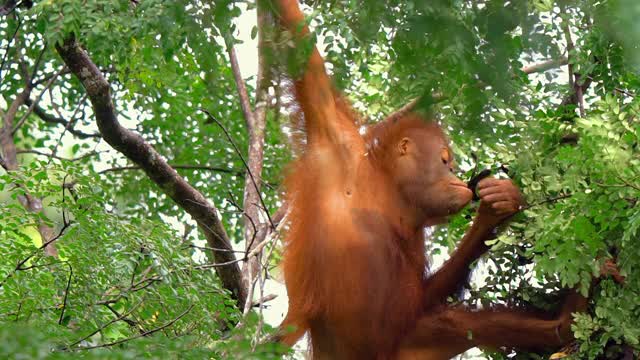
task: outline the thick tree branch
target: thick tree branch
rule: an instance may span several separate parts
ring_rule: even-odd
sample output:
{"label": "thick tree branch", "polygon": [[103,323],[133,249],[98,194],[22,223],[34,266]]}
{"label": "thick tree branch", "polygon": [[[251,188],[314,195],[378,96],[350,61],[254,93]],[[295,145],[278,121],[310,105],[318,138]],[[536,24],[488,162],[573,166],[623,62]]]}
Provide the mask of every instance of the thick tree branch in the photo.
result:
{"label": "thick tree branch", "polygon": [[[69,38],[62,44],[56,44],[56,50],[72,72],[82,83],[92,104],[98,127],[105,141],[143,169],[150,179],[156,183],[166,195],[170,197],[196,221],[203,232],[210,247],[232,250],[230,242],[217,213],[217,209],[205,199],[203,195],[189,184],[170,166],[162,156],[139,135],[123,127],[119,124],[111,96],[109,84],[88,55],[73,38]],[[217,267],[216,270],[225,288],[231,291],[240,307],[244,306],[246,299],[246,290],[243,286],[241,274],[234,255],[232,251],[210,252],[216,263],[226,263],[230,265]]]}
{"label": "thick tree branch", "polygon": [[231,43],[227,45],[229,58],[232,71],[236,85],[238,94],[240,101],[241,109],[248,129],[250,130],[253,126],[255,122],[254,115],[252,110],[250,101],[247,89],[239,67],[235,47]]}
{"label": "thick tree branch", "polygon": [[[243,202],[244,206],[245,222],[245,233],[246,249],[250,251],[261,223],[260,218],[260,205],[261,201],[260,194],[260,190],[262,181],[261,177],[263,162],[263,157],[265,118],[263,110],[260,118],[252,111],[248,93],[238,63],[236,54],[233,45],[229,45],[229,55],[232,70],[236,84],[242,110],[249,135],[249,152],[246,164],[248,175],[245,179],[244,196]],[[259,68],[258,73],[258,89],[264,80],[263,70]],[[246,270],[243,268],[243,273],[246,278]]]}
{"label": "thick tree branch", "polygon": [[558,59],[551,59],[527,66],[521,68],[521,71],[528,75],[543,72],[560,67],[568,64],[568,57],[562,57]]}

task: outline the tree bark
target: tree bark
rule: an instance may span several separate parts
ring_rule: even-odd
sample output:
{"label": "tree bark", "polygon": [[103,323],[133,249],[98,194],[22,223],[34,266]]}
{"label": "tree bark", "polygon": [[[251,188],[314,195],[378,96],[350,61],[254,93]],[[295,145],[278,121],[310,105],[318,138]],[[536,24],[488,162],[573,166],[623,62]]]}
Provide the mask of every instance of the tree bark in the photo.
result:
{"label": "tree bark", "polygon": [[[268,10],[262,2],[258,1],[257,7],[258,49],[258,72],[257,76],[255,110],[252,110],[247,90],[237,62],[235,50],[230,43],[229,48],[229,57],[236,84],[242,110],[246,123],[249,136],[248,158],[247,162],[249,174],[245,178],[243,202],[244,217],[244,236],[246,247],[246,253],[250,253],[259,244],[265,239],[269,232],[271,225],[267,220],[266,209],[261,208],[261,189],[264,152],[267,102],[270,78],[268,74],[270,70],[264,55],[264,49],[266,45],[265,36],[265,30],[272,22]],[[260,268],[260,261],[261,253],[256,256],[250,258],[244,263],[242,271],[245,287],[250,290]]]}
{"label": "tree bark", "polygon": [[[25,85],[23,90],[11,103],[7,111],[3,113],[2,124],[0,131],[0,146],[2,153],[2,167],[7,171],[18,170],[17,151],[14,139],[14,125],[17,114],[20,107],[27,102],[33,89],[32,78],[25,63],[21,62],[19,65]],[[17,198],[24,208],[31,212],[38,213],[43,210],[42,200],[27,193]],[[38,230],[43,244],[46,244],[53,235],[53,229],[47,225],[40,221],[38,225]],[[57,251],[53,242],[46,245],[44,249],[45,254],[51,256],[57,256]],[[52,85],[53,79],[46,84],[45,89]],[[37,70],[38,64],[36,63],[33,70],[34,75]]]}
{"label": "tree bark", "polygon": [[57,44],[56,49],[73,74],[80,80],[86,91],[93,108],[99,130],[105,141],[143,169],[152,181],[195,220],[205,236],[209,247],[222,251],[211,250],[211,257],[218,263],[228,263],[228,265],[215,267],[224,287],[230,291],[241,309],[246,301],[246,290],[243,285],[241,273],[235,257],[228,237],[218,216],[216,207],[209,203],[201,193],[185,181],[167,162],[160,154],[139,135],[121,126],[118,121],[111,95],[110,85],[90,58],[73,37],[65,39],[64,44]]}

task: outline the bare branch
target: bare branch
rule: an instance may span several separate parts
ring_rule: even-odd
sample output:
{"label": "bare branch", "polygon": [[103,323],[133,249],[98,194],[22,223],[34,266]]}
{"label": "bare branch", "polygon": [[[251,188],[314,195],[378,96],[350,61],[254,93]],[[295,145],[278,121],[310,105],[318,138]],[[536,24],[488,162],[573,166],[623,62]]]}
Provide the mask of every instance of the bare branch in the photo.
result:
{"label": "bare branch", "polygon": [[[34,109],[36,103],[37,105],[44,94],[52,85],[63,70],[64,69],[60,69],[45,85],[45,86],[27,110],[16,124],[14,128],[12,129],[11,133],[13,136],[16,132],[23,124]],[[26,103],[27,97],[22,103]]]}
{"label": "bare branch", "polygon": [[[212,166],[202,165],[196,165],[174,164],[170,164],[171,167],[175,169],[198,170],[202,170],[218,172],[227,173],[242,177],[244,177],[244,172],[232,169],[225,168]],[[124,166],[122,167],[114,167],[103,170],[98,173],[102,173],[101,174],[109,172],[116,172],[130,170],[139,170],[143,169],[139,166]]]}
{"label": "bare branch", "polygon": [[155,333],[171,326],[176,322],[185,316],[191,311],[194,306],[192,303],[184,312],[180,314],[175,318],[168,322],[158,327],[131,337],[119,340],[109,343],[94,346],[80,347],[73,350],[88,350],[92,349],[109,347],[120,344],[143,337],[151,335]]}
{"label": "bare branch", "polygon": [[[258,56],[258,70],[256,84],[255,111],[251,112],[248,95],[238,66],[233,46],[230,50],[230,57],[239,96],[247,124],[249,139],[247,170],[249,175],[245,180],[243,199],[243,205],[246,218],[244,224],[244,230],[245,248],[247,252],[253,251],[256,244],[262,241],[268,232],[267,228],[260,218],[261,211],[265,214],[272,229],[275,227],[261,195],[261,191],[266,121],[266,114],[268,98],[268,89],[271,79],[269,72],[270,68],[264,52],[268,42],[266,38],[267,27],[272,26],[274,22],[263,1],[257,1]],[[253,292],[253,281],[259,270],[259,256],[249,257],[242,270],[244,282],[251,296],[245,304],[245,313],[251,308],[251,304]],[[259,209],[261,204],[263,209]]]}
{"label": "bare branch", "polygon": [[414,110],[419,101],[419,98],[414,98],[406,104],[392,113],[388,115],[385,119],[385,121],[394,121],[399,119],[406,115],[408,113]]}
{"label": "bare branch", "polygon": [[246,122],[247,127],[250,132],[255,122],[254,117],[245,83],[240,71],[236,53],[233,44],[228,44],[228,53],[230,60],[232,71],[237,88],[237,90],[240,100],[241,109]]}
{"label": "bare branch", "polygon": [[17,154],[33,154],[47,157],[65,161],[69,161],[72,162],[81,160],[98,154],[101,152],[96,151],[92,151],[74,158],[68,158],[62,157],[48,153],[40,152],[42,151],[32,150],[17,150]]}
{"label": "bare branch", "polygon": [[[248,164],[229,132],[224,125],[207,111],[203,109],[200,109],[208,115],[209,119],[216,123],[223,131],[229,141],[239,157],[247,170],[250,179],[255,189],[259,189],[257,182],[252,173],[248,165]],[[267,217],[273,229],[275,226],[268,211],[265,211]],[[265,210],[268,209],[266,205],[262,196],[259,196],[260,203]]]}
{"label": "bare branch", "polygon": [[275,294],[269,294],[253,302],[252,305],[253,307],[264,306],[264,304],[273,300],[277,298],[277,295]]}
{"label": "bare branch", "polygon": [[58,324],[61,325],[64,319],[64,316],[67,305],[67,302],[73,276],[73,268],[70,263],[65,261],[66,262],[62,262],[67,265],[69,269],[69,274],[67,282],[64,293],[63,302],[61,308],[60,316],[59,317]]}
{"label": "bare branch", "polygon": [[0,167],[2,167],[6,172],[10,171],[9,167],[5,160],[4,159],[0,153]]}
{"label": "bare branch", "polygon": [[95,138],[101,137],[100,133],[91,134],[85,133],[81,131],[76,130],[72,127],[68,127],[69,122],[62,118],[57,117],[46,112],[46,110],[36,104],[34,105],[34,101],[30,99],[26,99],[24,104],[28,106],[33,106],[33,113],[39,117],[43,122],[51,124],[59,124],[64,126],[66,130],[75,136],[80,139]]}
{"label": "bare branch", "polygon": [[[33,80],[35,77],[37,73],[42,60],[43,56],[46,51],[48,47],[46,41],[45,42],[43,48],[40,52],[34,64],[30,77],[30,81],[31,81],[33,86],[35,87],[35,85],[33,85]],[[54,75],[56,77],[60,75],[60,73],[59,72]]]}
{"label": "bare branch", "polygon": [[139,306],[143,304],[143,299],[135,304],[128,310],[117,317],[100,326],[93,331],[87,335],[74,342],[66,347],[67,350],[74,346],[88,339],[99,332],[105,329],[109,326],[123,319],[135,311]]}
{"label": "bare branch", "polygon": [[555,197],[546,199],[523,207],[522,208],[521,210],[525,210],[545,204],[555,202],[572,197],[573,194],[569,193],[567,194],[562,195]]}
{"label": "bare branch", "polygon": [[46,250],[48,246],[60,238],[71,224],[71,222],[65,222],[62,227],[58,234],[50,239],[43,238],[43,243],[37,249],[20,261],[17,264],[13,270],[8,274],[5,277],[0,283],[0,289],[5,284],[7,280],[14,276],[15,273],[19,271],[23,271],[31,269],[35,267],[35,265],[25,267],[24,265],[42,250]]}
{"label": "bare branch", "polygon": [[563,66],[568,64],[568,57],[562,57],[558,59],[552,59],[520,68],[522,72],[528,75],[535,73],[543,72]]}
{"label": "bare branch", "polygon": [[[156,183],[164,193],[170,197],[196,221],[203,232],[210,247],[233,250],[231,244],[218,216],[216,207],[209,203],[203,195],[189,184],[167,162],[161,155],[138,134],[121,126],[118,121],[110,91],[110,85],[88,55],[72,37],[65,40],[63,44],[57,44],[56,48],[61,57],[75,76],[81,81],[91,101],[99,130],[105,140],[113,147],[143,169],[150,179]],[[225,288],[231,292],[241,308],[246,301],[246,290],[243,285],[240,270],[237,264],[215,268]],[[236,261],[234,254],[230,252],[209,252],[216,263],[226,263]]]}
{"label": "bare branch", "polygon": [[63,130],[58,139],[51,152],[52,157],[49,160],[50,162],[53,157],[57,155],[57,151],[59,147],[66,132],[75,125],[75,123],[77,120],[76,116],[82,107],[87,98],[87,94],[85,93],[82,98],[78,103],[74,111],[71,116],[70,120]]}
{"label": "bare branch", "polygon": [[[18,22],[16,28],[13,33],[11,37],[7,43],[4,54],[3,55],[2,61],[0,63],[0,85],[1,85],[4,79],[2,76],[2,71],[4,68],[9,52],[12,43],[15,39],[20,28],[22,23],[20,19],[18,19]],[[10,2],[8,2],[5,6],[9,3]],[[0,16],[2,16],[1,13]],[[2,11],[1,9],[0,12]]]}

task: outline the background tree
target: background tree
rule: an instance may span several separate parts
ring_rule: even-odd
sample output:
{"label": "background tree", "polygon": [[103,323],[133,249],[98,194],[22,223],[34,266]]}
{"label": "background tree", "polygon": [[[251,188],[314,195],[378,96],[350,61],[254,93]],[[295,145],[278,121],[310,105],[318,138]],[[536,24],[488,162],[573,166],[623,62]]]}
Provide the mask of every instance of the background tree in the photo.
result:
{"label": "background tree", "polygon": [[[266,277],[277,276],[278,230],[287,207],[281,203],[278,185],[296,139],[295,123],[283,114],[292,106],[285,77],[287,39],[272,26],[269,2],[130,0],[3,1],[0,5],[0,111],[2,119],[0,171],[0,253],[0,355],[37,358],[94,357],[276,357],[275,346],[259,342],[268,329],[261,317]],[[457,299],[471,304],[552,307],[555,300],[545,295],[562,287],[579,286],[585,294],[600,262],[613,256],[627,279],[623,288],[607,280],[592,290],[591,312],[577,317],[575,346],[560,353],[580,358],[634,358],[640,349],[640,210],[639,101],[640,29],[637,24],[640,8],[633,0],[597,1],[390,1],[347,0],[308,2],[318,44],[330,62],[336,84],[354,103],[364,124],[414,108],[431,111],[449,128],[462,171],[502,166],[522,187],[531,206],[497,239],[478,279]],[[258,70],[254,79],[241,74],[237,59],[238,25],[257,39]],[[430,251],[435,254],[452,250],[470,221],[466,213],[434,232]],[[256,11],[255,24],[237,23],[242,13]],[[512,349],[485,355],[505,359]],[[539,358],[540,354],[516,353],[519,358]]]}

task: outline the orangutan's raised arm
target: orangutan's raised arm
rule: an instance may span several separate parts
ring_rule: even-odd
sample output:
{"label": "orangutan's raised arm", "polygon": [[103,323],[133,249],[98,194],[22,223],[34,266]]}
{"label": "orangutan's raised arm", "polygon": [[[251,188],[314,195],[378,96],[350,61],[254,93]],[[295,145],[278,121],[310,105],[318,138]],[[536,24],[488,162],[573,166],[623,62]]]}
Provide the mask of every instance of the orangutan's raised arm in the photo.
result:
{"label": "orangutan's raised arm", "polygon": [[[337,107],[333,86],[325,68],[324,61],[315,45],[305,63],[301,64],[302,72],[292,75],[295,81],[296,97],[304,113],[308,143],[312,146],[319,142],[328,141],[333,144],[349,144],[360,139],[353,121],[342,114]],[[309,29],[305,22],[304,15],[300,9],[297,0],[274,0],[281,25],[291,33],[296,42],[296,51],[303,51],[305,41],[311,41]]]}

